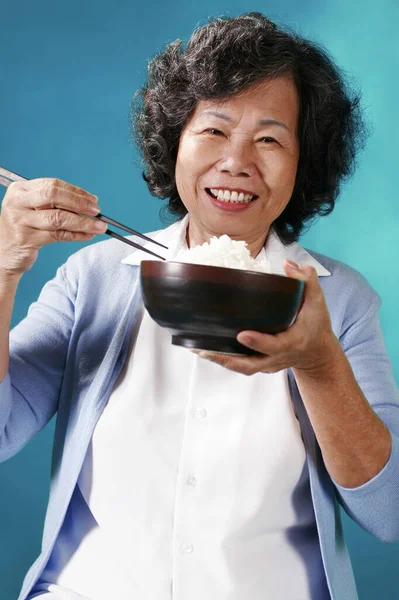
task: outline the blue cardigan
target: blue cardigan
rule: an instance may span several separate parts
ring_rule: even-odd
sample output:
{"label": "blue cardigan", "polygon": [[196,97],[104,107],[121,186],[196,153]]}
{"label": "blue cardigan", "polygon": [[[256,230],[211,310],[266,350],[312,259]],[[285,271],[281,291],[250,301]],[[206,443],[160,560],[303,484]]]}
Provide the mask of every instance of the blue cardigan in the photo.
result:
{"label": "blue cardigan", "polygon": [[[58,271],[54,279],[45,285],[39,298],[30,308],[27,317],[12,331],[10,343],[10,364],[7,376],[0,384],[0,460],[5,460],[16,453],[57,414],[52,461],[51,488],[43,535],[42,552],[26,576],[19,599],[25,600],[46,564],[67,510],[96,424],[104,408],[125,360],[131,335],[137,335],[140,322],[136,317],[140,299],[139,267],[120,264],[126,253],[124,244],[110,240],[86,247],[72,256]],[[399,391],[393,378],[391,362],[387,354],[378,317],[381,299],[359,272],[341,262],[308,250],[310,254],[331,272],[331,276],[319,278],[330,313],[333,330],[348,358],[360,387],[375,411],[391,431],[392,451],[388,463],[372,480],[356,488],[347,489],[335,483],[329,476],[292,372],[288,370],[290,388],[300,423],[307,457],[312,498],[327,581],[332,600],[357,600],[357,595],[353,573],[343,534],[338,502],[355,522],[382,541],[391,542],[399,538]]]}

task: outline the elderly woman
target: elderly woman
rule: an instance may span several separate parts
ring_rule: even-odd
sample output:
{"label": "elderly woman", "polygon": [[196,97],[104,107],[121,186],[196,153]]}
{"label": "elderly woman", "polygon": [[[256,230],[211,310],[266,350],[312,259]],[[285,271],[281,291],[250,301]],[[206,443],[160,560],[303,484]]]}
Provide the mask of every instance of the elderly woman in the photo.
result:
{"label": "elderly woman", "polygon": [[12,456],[57,413],[51,488],[41,554],[27,575],[19,598],[180,600],[353,599],[358,597],[340,520],[339,503],[358,525],[385,542],[399,538],[399,396],[379,325],[380,298],[360,273],[337,260],[303,249],[297,242],[307,220],[332,211],[342,179],[351,174],[356,152],[365,137],[357,97],[348,92],[341,74],[323,49],[278,27],[261,14],[251,13],[235,18],[217,18],[194,32],[186,48],[177,40],[151,61],[148,81],[134,103],[133,122],[145,163],[145,178],[153,195],[169,199],[168,209],[177,218],[171,226],[150,235],[170,248],[167,258],[177,260],[182,251],[224,234],[247,243],[253,259],[269,259],[274,272],[306,281],[304,300],[294,325],[277,336],[242,330],[237,341],[259,353],[252,356],[198,353],[170,344],[170,334],[154,323],[142,306],[139,281],[140,250],[127,255],[126,246],[115,239],[92,245],[73,255],[44,289],[24,320],[8,335],[14,297],[21,275],[32,267],[41,246],[57,240],[89,240],[106,227],[89,216],[99,213],[96,196],[62,181],[45,178],[11,185],[4,199],[0,227],[1,362],[0,371],[1,459]]}

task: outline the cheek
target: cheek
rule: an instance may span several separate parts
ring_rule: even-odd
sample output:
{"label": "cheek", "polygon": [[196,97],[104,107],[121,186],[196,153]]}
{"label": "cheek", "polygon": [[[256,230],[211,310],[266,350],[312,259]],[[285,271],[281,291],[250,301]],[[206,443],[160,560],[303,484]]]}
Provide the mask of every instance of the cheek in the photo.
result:
{"label": "cheek", "polygon": [[181,161],[177,160],[176,164],[175,177],[176,186],[180,197],[183,200],[186,196],[187,180],[186,171]]}
{"label": "cheek", "polygon": [[214,153],[210,150],[209,145],[198,139],[188,136],[180,140],[175,172],[176,182],[179,190],[179,185],[186,188],[195,187],[200,177],[208,172],[214,162]]}
{"label": "cheek", "polygon": [[193,148],[191,148],[192,144],[184,140],[180,142],[176,164],[176,180],[177,184],[184,185],[195,176],[195,162]]}
{"label": "cheek", "polygon": [[187,209],[189,211],[195,196],[195,190],[197,178],[195,171],[195,161],[193,161],[189,152],[186,152],[186,148],[181,147],[179,149],[178,155],[176,163],[175,176],[176,185],[180,198]]}
{"label": "cheek", "polygon": [[269,163],[267,170],[268,175],[267,179],[271,188],[275,188],[276,192],[278,190],[291,192],[295,184],[298,160],[296,156],[291,156],[287,158],[283,158],[276,156],[271,163]]}

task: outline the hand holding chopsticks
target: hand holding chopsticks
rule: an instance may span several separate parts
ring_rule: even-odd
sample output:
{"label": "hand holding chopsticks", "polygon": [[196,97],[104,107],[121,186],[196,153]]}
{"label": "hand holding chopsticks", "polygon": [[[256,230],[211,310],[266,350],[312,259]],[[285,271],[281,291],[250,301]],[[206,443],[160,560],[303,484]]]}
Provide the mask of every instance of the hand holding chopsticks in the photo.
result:
{"label": "hand holding chopsticks", "polygon": [[167,249],[164,245],[100,213],[97,203],[97,197],[82,189],[57,179],[39,179],[29,180],[0,166],[0,184],[8,187],[13,183],[18,184],[10,189],[3,201],[1,225],[0,251],[7,263],[7,248],[10,248],[11,269],[21,273],[30,268],[36,258],[39,248],[54,241],[86,241],[92,239],[95,234],[104,233],[125,243],[164,260],[162,256],[129,240],[113,231],[106,229],[103,224],[110,224],[150,242]]}

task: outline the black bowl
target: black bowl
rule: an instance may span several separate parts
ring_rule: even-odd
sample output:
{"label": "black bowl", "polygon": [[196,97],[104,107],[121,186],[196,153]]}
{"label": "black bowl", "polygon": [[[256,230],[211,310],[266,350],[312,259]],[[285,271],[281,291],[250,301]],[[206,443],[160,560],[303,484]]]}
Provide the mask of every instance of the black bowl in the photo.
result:
{"label": "black bowl", "polygon": [[301,304],[305,285],[303,281],[283,276],[235,269],[169,261],[161,261],[143,260],[141,264],[141,285],[144,304],[149,314],[159,325],[170,329],[172,333],[172,344],[191,348],[238,354],[257,354],[236,340],[237,333],[244,330],[253,330],[264,333],[273,334],[286,330],[294,321]]}

